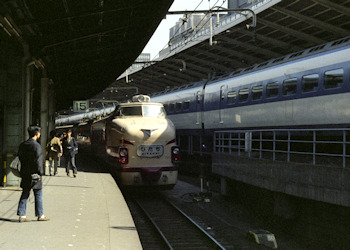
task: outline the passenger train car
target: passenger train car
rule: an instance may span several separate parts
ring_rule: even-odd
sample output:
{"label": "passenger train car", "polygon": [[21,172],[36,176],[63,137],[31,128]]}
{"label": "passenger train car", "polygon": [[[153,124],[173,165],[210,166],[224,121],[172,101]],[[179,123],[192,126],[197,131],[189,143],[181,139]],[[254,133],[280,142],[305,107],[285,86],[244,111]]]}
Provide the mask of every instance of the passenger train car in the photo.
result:
{"label": "passenger train car", "polygon": [[175,128],[172,122],[167,118],[163,105],[159,103],[150,102],[149,96],[139,95],[133,97],[132,102],[124,103],[119,104],[112,115],[91,125],[91,140],[92,152],[101,157],[111,166],[112,172],[116,173],[120,181],[123,186],[159,186],[171,188],[176,184],[177,180],[178,170],[176,164],[179,160],[179,148],[176,144]]}
{"label": "passenger train car", "polygon": [[211,151],[213,143],[213,132],[222,130],[288,128],[321,128],[326,130],[329,128],[350,127],[350,36],[332,42],[307,49],[230,73],[208,81],[201,81],[151,95],[153,101],[163,103],[166,108],[169,118],[173,121],[180,139],[179,143],[182,149],[184,143],[193,150]]}

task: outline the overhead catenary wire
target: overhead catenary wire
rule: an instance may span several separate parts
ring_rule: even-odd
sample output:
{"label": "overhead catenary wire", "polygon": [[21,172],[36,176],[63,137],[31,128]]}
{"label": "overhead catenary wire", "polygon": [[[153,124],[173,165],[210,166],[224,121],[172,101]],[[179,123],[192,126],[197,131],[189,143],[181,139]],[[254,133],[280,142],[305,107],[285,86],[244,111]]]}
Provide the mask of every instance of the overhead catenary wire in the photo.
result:
{"label": "overhead catenary wire", "polygon": [[[187,18],[191,16],[196,11],[198,7],[202,4],[203,0],[201,0],[194,10],[193,10],[192,14],[191,12]],[[179,31],[184,24],[184,22],[181,23],[181,24],[176,31],[175,30],[174,37],[177,33],[178,34]],[[171,42],[170,40],[163,46],[162,50],[166,48],[169,44]],[[153,59],[152,57],[152,61],[156,58],[159,53],[157,53],[157,54]],[[227,0],[223,0],[225,1]]]}
{"label": "overhead catenary wire", "polygon": [[[185,46],[188,43],[194,40],[195,39],[193,35],[194,32],[199,32],[202,29],[200,29],[197,31],[197,28],[202,26],[203,27],[209,22],[212,17],[211,14],[211,8],[210,8],[209,9],[207,13],[202,18],[196,26],[192,29],[191,34],[187,34],[189,35],[187,36],[191,38],[186,41],[186,39],[184,43],[181,47],[180,45],[180,48]],[[223,6],[226,1],[227,0],[224,0],[220,6],[218,7],[220,8]],[[195,10],[193,10],[191,14],[188,16],[190,16],[195,13],[195,12],[199,5],[198,5]],[[212,6],[217,6],[215,5],[220,1],[218,0],[217,0],[215,4]],[[176,34],[181,27],[182,26],[180,26],[176,33],[174,34]],[[209,13],[210,17],[208,19],[207,16]],[[168,55],[171,53],[170,51],[166,54]],[[165,45],[163,49],[167,47]],[[209,0],[207,1],[210,2],[211,1]],[[209,3],[209,7],[210,7],[210,5],[210,3]],[[205,21],[205,23],[202,22]],[[200,5],[202,2],[201,0],[201,2]],[[168,43],[169,44],[170,40]],[[212,7],[213,8],[215,7]]]}

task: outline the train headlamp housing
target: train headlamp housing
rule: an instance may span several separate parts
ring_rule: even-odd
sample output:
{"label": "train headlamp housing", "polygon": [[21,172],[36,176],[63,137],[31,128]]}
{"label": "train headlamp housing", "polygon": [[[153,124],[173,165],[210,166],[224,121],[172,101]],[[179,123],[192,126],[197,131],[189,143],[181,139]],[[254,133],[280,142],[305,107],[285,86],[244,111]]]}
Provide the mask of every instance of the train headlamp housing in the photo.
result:
{"label": "train headlamp housing", "polygon": [[171,155],[172,163],[176,163],[179,162],[180,158],[180,148],[177,146],[173,146],[171,149]]}
{"label": "train headlamp housing", "polygon": [[173,147],[172,149],[172,153],[175,155],[178,155],[180,151],[181,150],[177,147]]}
{"label": "train headlamp housing", "polygon": [[128,151],[127,148],[120,148],[119,153],[119,155],[123,157],[128,155]]}
{"label": "train headlamp housing", "polygon": [[120,147],[119,150],[119,163],[123,164],[127,164],[128,162],[128,148],[124,147]]}

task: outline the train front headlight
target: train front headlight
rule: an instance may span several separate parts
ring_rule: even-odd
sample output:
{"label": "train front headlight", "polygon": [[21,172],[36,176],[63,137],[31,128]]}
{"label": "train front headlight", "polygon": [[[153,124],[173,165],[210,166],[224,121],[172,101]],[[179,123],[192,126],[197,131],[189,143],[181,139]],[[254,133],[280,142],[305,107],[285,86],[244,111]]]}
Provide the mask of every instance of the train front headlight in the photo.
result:
{"label": "train front headlight", "polygon": [[179,162],[180,158],[180,150],[178,146],[173,146],[171,149],[172,163],[176,163]]}
{"label": "train front headlight", "polygon": [[128,151],[127,148],[120,148],[119,156],[120,155],[122,157],[124,157],[128,155]]}
{"label": "train front headlight", "polygon": [[180,149],[178,147],[174,147],[172,148],[172,152],[174,155],[178,155],[180,153]]}
{"label": "train front headlight", "polygon": [[128,149],[125,147],[120,147],[119,150],[119,163],[123,164],[127,164],[128,162]]}

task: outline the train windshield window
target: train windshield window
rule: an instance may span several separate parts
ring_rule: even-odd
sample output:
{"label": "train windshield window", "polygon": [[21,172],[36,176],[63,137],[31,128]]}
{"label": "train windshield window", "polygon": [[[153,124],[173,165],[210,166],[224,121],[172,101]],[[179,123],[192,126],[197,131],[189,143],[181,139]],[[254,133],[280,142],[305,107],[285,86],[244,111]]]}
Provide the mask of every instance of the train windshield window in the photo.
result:
{"label": "train windshield window", "polygon": [[254,100],[258,100],[262,98],[262,95],[263,89],[262,85],[260,85],[252,87],[252,99]]}
{"label": "train windshield window", "polygon": [[143,116],[152,117],[166,116],[166,114],[164,108],[162,106],[152,105],[144,105],[143,107],[142,105]]}
{"label": "train windshield window", "polygon": [[227,104],[234,104],[236,101],[237,95],[236,91],[231,91],[227,93]]}
{"label": "train windshield window", "polygon": [[240,89],[238,93],[239,99],[238,97],[239,101],[240,102],[244,102],[248,100],[249,93],[249,89],[247,88],[243,88],[245,89]]}
{"label": "train windshield window", "polygon": [[142,114],[141,106],[133,106],[131,107],[122,107],[121,106],[119,115],[124,116],[141,116]]}
{"label": "train windshield window", "polygon": [[343,69],[334,69],[336,70],[326,71],[324,74],[324,87],[325,89],[336,88],[342,87],[343,83],[344,71]]}
{"label": "train windshield window", "polygon": [[305,92],[312,92],[317,90],[318,86],[319,75],[317,74],[313,74],[311,75],[307,75],[302,77],[302,91]]}
{"label": "train windshield window", "polygon": [[273,83],[268,83],[266,86],[266,97],[269,98],[278,96],[279,83],[277,82],[271,82]]}
{"label": "train windshield window", "polygon": [[297,78],[291,78],[283,81],[282,89],[283,95],[292,95],[296,94],[297,90]]}

